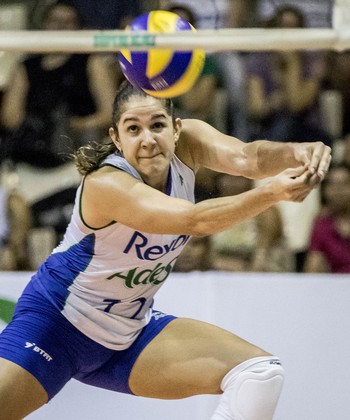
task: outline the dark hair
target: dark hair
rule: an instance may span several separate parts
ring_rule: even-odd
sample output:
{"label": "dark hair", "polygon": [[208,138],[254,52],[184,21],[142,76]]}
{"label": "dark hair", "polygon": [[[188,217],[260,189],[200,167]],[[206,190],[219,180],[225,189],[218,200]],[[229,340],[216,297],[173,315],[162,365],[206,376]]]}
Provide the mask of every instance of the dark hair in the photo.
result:
{"label": "dark hair", "polygon": [[42,28],[45,24],[50,14],[56,7],[63,6],[69,8],[71,8],[75,12],[79,28],[83,28],[85,25],[84,19],[82,15],[78,9],[74,4],[74,2],[67,0],[58,0],[53,3],[49,4],[41,13],[40,17],[38,18],[40,19],[39,26]]}
{"label": "dark hair", "polygon": [[[129,100],[133,96],[148,97],[149,95],[142,90],[136,87],[126,80],[124,80],[121,84],[117,92],[113,103],[112,120],[115,129],[116,129],[120,119],[121,115],[124,111],[124,106]],[[173,103],[171,99],[167,98],[159,98],[159,100],[163,105],[168,115],[172,117],[174,125],[175,124],[175,120]]]}
{"label": "dark hair", "polygon": [[329,168],[328,173],[328,174],[323,181],[320,186],[320,194],[321,202],[324,206],[325,205],[327,204],[327,200],[325,190],[329,185],[330,183],[330,179],[329,175],[332,171],[336,170],[341,169],[345,170],[349,175],[350,177],[350,166],[346,163],[341,161],[339,162],[332,162]]}
{"label": "dark hair", "polygon": [[281,6],[277,9],[273,18],[276,27],[281,27],[281,25],[282,19],[284,14],[289,13],[293,14],[296,18],[298,22],[298,28],[302,28],[306,27],[306,21],[305,16],[301,10],[297,7],[290,5],[284,5],[286,6]]}
{"label": "dark hair", "polygon": [[196,20],[195,15],[192,9],[183,5],[177,4],[173,4],[175,5],[170,6],[167,10],[178,15],[188,21],[192,26],[196,26]]}
{"label": "dark hair", "polygon": [[[86,175],[97,169],[101,163],[108,155],[117,151],[117,149],[111,138],[101,143],[95,142],[81,147],[73,154],[73,158],[79,171],[82,175]],[[126,105],[132,96],[145,97],[150,96],[142,90],[134,86],[126,80],[124,80],[117,91],[113,104],[112,117],[113,128],[118,132],[118,123]],[[159,100],[163,105],[168,115],[172,117],[173,124],[175,125],[175,119],[173,103],[171,99],[167,98],[159,98]]]}

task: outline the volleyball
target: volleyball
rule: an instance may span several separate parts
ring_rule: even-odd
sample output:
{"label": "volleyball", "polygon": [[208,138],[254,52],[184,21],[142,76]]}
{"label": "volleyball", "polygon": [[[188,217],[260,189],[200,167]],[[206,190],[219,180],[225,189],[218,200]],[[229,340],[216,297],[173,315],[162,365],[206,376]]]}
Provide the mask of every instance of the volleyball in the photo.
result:
{"label": "volleyball", "polygon": [[[148,94],[161,98],[169,98],[178,96],[185,93],[191,89],[200,75],[204,66],[205,56],[204,50],[200,49],[177,51],[158,49],[151,49],[144,51],[135,51],[122,49],[119,53],[119,62],[123,73],[130,83],[140,88]],[[135,18],[127,29],[132,32],[137,31],[147,31],[148,34],[167,33],[174,33],[184,31],[195,31],[195,28],[188,22],[174,13],[162,10],[156,10]]]}

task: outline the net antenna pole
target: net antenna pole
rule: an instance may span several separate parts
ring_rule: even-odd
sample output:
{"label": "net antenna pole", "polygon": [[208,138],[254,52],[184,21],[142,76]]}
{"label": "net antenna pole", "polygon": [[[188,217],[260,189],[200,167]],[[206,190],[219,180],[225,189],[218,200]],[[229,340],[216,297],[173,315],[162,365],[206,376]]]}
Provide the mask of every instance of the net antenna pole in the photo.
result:
{"label": "net antenna pole", "polygon": [[347,48],[344,41],[346,37],[348,38],[350,34],[350,0],[334,0],[333,10],[332,17],[332,26],[334,30],[338,32],[338,39],[337,43],[336,48],[341,51]]}

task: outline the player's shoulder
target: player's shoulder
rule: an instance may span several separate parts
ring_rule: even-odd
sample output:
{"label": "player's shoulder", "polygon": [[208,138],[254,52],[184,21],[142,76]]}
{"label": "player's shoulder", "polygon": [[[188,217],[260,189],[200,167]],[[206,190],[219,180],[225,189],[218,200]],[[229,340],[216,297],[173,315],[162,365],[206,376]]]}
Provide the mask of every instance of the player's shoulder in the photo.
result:
{"label": "player's shoulder", "polygon": [[182,132],[190,134],[194,132],[197,132],[197,130],[208,129],[213,128],[211,125],[206,122],[202,120],[198,119],[183,119],[181,120],[182,124]]}
{"label": "player's shoulder", "polygon": [[191,144],[195,145],[202,142],[204,139],[209,138],[215,135],[218,135],[218,131],[212,126],[206,122],[202,120],[196,119],[183,119],[182,124],[180,140],[186,142],[187,144]]}
{"label": "player's shoulder", "polygon": [[177,146],[176,154],[186,165],[195,170],[200,166],[201,156],[205,153],[204,149],[209,142],[210,144],[210,139],[217,135],[217,130],[207,123],[201,120],[195,119],[183,119],[182,122],[181,134]]}

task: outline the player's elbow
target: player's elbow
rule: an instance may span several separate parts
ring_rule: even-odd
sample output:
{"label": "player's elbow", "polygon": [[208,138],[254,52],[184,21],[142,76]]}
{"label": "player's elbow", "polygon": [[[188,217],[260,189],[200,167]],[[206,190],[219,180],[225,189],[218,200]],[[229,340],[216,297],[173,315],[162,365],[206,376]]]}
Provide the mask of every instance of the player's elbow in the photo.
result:
{"label": "player's elbow", "polygon": [[195,205],[191,210],[187,216],[186,225],[186,233],[192,236],[197,237],[202,237],[210,235],[217,232],[218,229],[216,225],[217,224],[210,214],[205,211],[200,211],[203,209],[199,209],[198,205]]}

